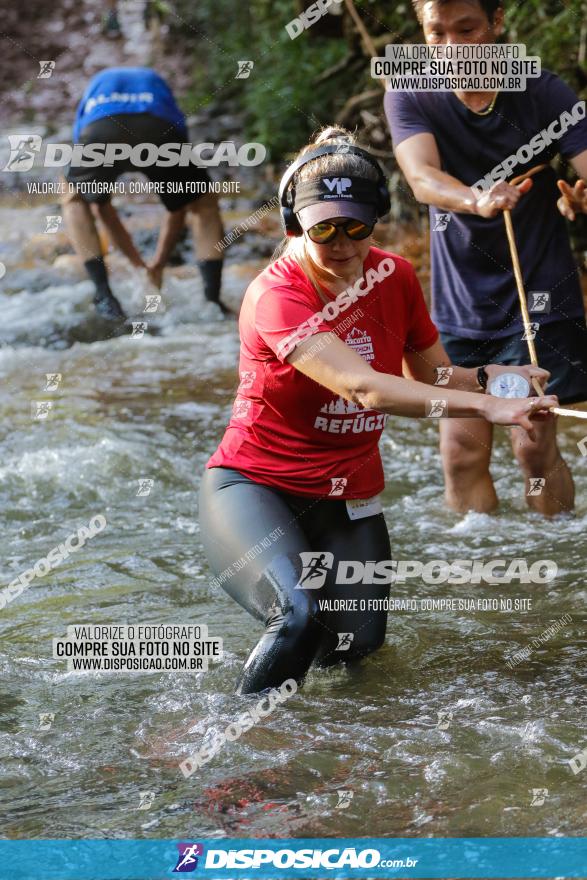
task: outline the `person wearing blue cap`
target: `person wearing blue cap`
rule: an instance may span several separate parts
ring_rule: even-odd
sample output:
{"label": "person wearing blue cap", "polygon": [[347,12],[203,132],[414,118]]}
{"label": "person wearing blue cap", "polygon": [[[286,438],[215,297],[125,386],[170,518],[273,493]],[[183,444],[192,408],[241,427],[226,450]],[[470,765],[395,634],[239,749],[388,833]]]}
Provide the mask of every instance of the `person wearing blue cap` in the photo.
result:
{"label": "person wearing blue cap", "polygon": [[[89,150],[114,145],[125,157],[106,161],[104,152],[90,165],[71,164],[66,176],[69,186],[62,200],[63,215],[75,250],[82,259],[95,288],[94,301],[96,311],[103,317],[116,321],[125,320],[124,312],[111,290],[95,221],[97,217],[101,220],[113,242],[134,266],[147,269],[151,282],[160,289],[165,265],[184,227],[187,213],[191,217],[197,257],[206,299],[216,303],[225,314],[230,310],[220,301],[222,262],[217,245],[223,238],[223,227],[217,200],[207,170],[180,156],[180,147],[189,141],[185,119],[166,81],[151,68],[110,68],[100,72],[90,82],[78,106],[73,133],[75,143],[85,145]],[[167,211],[161,227],[155,255],[149,262],[145,262],[111,201],[114,183],[122,173],[139,170],[146,175]],[[131,152],[135,155],[146,156],[146,160],[129,158]]]}

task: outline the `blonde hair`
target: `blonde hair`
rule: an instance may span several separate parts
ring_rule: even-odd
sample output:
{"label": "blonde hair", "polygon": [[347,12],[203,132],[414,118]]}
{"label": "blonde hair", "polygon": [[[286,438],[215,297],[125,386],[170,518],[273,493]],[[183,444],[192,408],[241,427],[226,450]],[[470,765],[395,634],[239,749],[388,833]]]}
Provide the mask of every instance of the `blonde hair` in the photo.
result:
{"label": "blonde hair", "polygon": [[[350,153],[335,153],[321,156],[307,163],[294,176],[291,186],[295,186],[302,182],[322,176],[354,176],[377,181],[379,176],[374,166],[361,156]],[[273,261],[288,256],[294,259],[308,278],[320,298],[326,302],[320,287],[336,281],[338,277],[332,272],[317,265],[308,252],[304,236],[286,237],[273,254]],[[352,133],[341,127],[329,126],[322,129],[311,143],[302,148],[296,158],[301,158],[307,153],[325,144],[360,146]]]}

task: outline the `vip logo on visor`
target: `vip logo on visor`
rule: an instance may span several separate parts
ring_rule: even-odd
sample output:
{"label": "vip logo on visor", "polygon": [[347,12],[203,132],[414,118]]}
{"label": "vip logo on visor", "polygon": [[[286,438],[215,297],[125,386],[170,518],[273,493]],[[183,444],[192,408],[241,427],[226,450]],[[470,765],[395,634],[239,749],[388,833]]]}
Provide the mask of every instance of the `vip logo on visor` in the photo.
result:
{"label": "vip logo on visor", "polygon": [[376,182],[364,178],[352,177],[335,177],[329,178],[323,177],[302,182],[296,187],[294,211],[297,213],[305,208],[317,203],[342,201],[359,203],[376,206],[378,199],[378,188]]}
{"label": "vip logo on visor", "polygon": [[322,182],[328,189],[332,193],[335,189],[338,196],[341,197],[345,195],[348,190],[352,187],[352,180],[346,177],[342,178],[336,177],[331,179],[323,177]]}

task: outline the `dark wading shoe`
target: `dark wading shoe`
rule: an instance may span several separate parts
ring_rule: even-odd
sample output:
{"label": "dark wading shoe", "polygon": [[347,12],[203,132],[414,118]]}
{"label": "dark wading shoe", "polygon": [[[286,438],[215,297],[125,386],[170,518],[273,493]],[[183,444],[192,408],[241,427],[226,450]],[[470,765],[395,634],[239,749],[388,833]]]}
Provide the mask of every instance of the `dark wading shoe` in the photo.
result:
{"label": "dark wading shoe", "polygon": [[110,291],[101,291],[95,295],[93,300],[96,312],[99,316],[111,320],[126,320],[127,317],[116,298]]}

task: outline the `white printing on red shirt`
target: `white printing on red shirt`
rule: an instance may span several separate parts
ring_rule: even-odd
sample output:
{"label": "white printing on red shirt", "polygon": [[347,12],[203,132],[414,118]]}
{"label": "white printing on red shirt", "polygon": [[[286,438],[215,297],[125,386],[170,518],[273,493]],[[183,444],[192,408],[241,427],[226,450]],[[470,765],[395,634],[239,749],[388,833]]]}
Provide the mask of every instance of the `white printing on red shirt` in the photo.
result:
{"label": "white printing on red shirt", "polygon": [[[207,467],[224,466],[238,470],[258,482],[296,494],[317,497],[332,495],[333,480],[347,480],[340,495],[343,499],[370,498],[383,490],[383,470],[377,444],[387,418],[383,413],[367,410],[332,393],[288,364],[282,354],[284,341],[324,307],[305,274],[293,258],[285,257],[268,266],[250,285],[243,300],[239,324],[241,343],[239,372],[240,382],[231,419],[219,447],[207,463]],[[332,320],[319,320],[311,333],[334,332],[377,371],[401,376],[404,349],[419,351],[432,346],[439,336],[430,318],[414,269],[406,259],[372,247],[363,266],[365,274],[392,256],[395,270]]]}

